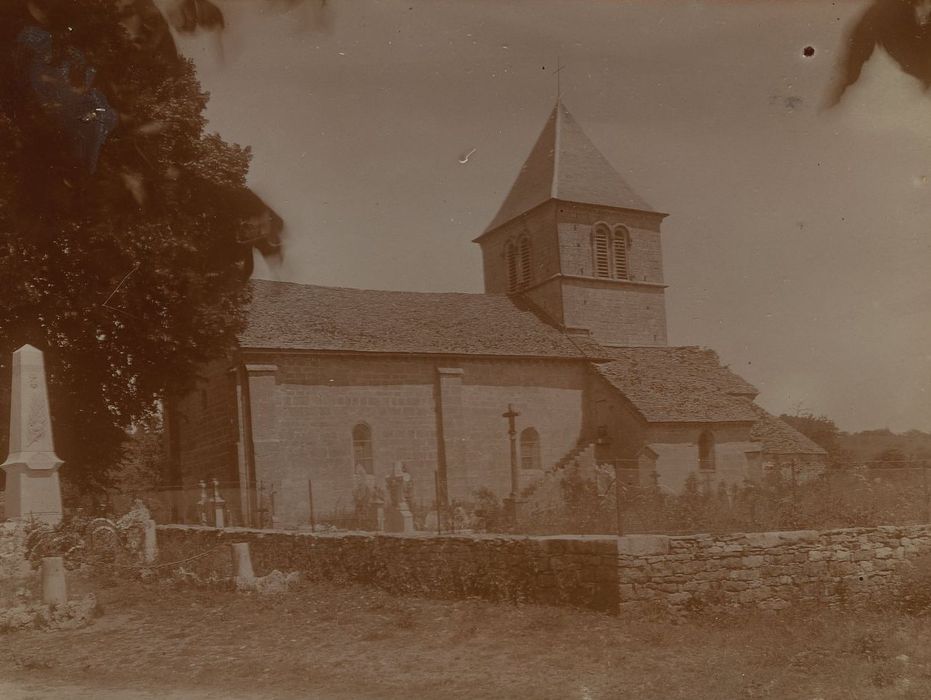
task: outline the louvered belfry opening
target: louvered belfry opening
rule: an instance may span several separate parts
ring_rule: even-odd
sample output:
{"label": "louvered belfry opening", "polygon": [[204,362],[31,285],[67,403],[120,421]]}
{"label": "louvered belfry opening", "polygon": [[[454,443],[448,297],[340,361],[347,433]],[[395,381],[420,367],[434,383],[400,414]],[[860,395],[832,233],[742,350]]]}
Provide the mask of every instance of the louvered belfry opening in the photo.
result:
{"label": "louvered belfry opening", "polygon": [[594,269],[596,277],[605,278],[611,277],[609,248],[610,244],[610,232],[607,226],[603,224],[599,224],[595,226],[593,238],[594,258]]}
{"label": "louvered belfry opening", "polygon": [[628,245],[629,237],[627,229],[622,226],[615,226],[613,230],[606,224],[600,223],[595,225],[593,232],[594,276],[600,278],[609,278],[625,280],[629,279]]}
{"label": "louvered belfry opening", "polygon": [[507,273],[508,292],[513,293],[517,291],[519,285],[518,272],[518,253],[517,248],[513,241],[509,241],[506,245],[505,250]]}
{"label": "louvered belfry opening", "polygon": [[612,241],[614,270],[613,268],[613,276],[616,279],[629,279],[628,258],[628,242],[629,238],[627,229],[619,226],[614,229]]}
{"label": "louvered belfry opening", "polygon": [[527,288],[532,283],[532,265],[530,240],[526,235],[519,239],[508,241],[505,247],[505,253],[507,273],[508,293],[515,293]]}
{"label": "louvered belfry opening", "polygon": [[529,239],[525,236],[519,242],[520,267],[519,272],[519,287],[522,289],[530,285],[532,277],[531,254],[531,247]]}

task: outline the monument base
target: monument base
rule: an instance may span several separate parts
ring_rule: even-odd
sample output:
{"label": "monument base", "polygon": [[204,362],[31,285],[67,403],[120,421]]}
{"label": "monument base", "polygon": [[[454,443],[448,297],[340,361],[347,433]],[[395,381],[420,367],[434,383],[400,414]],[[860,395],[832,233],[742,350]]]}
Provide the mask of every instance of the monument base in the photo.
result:
{"label": "monument base", "polygon": [[408,508],[395,508],[389,507],[385,514],[384,531],[392,533],[411,533],[415,531],[412,514]]}
{"label": "monument base", "polygon": [[522,514],[524,500],[513,496],[509,496],[504,499],[504,511],[507,522],[511,527],[516,529],[519,526]]}
{"label": "monument base", "polygon": [[41,470],[33,469],[23,464],[3,464],[2,468],[6,474],[5,503],[5,514],[8,519],[32,519],[56,525],[61,521],[63,512],[58,469]]}

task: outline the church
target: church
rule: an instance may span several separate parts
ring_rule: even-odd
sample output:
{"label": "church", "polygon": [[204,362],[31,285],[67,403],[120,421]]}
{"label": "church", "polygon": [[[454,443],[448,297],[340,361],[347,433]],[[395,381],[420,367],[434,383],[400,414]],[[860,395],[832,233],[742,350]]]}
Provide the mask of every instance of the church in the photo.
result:
{"label": "church", "polygon": [[694,472],[710,483],[756,480],[768,466],[794,463],[818,470],[826,458],[822,448],[755,404],[757,389],[722,365],[713,350],[667,345],[661,226],[666,215],[638,197],[587,136],[563,103],[557,103],[493,221],[476,239],[484,265],[485,293],[420,293],[353,289],[253,280],[247,326],[227,356],[205,368],[200,389],[166,407],[166,428],[174,483],[217,479],[225,486],[234,523],[261,524],[257,511],[270,512],[272,524],[290,528],[352,510],[360,478],[380,485],[395,468],[404,472],[413,504],[472,501],[480,488],[505,498],[512,490],[512,465],[522,487],[578,460],[615,467],[618,479],[677,491]]}

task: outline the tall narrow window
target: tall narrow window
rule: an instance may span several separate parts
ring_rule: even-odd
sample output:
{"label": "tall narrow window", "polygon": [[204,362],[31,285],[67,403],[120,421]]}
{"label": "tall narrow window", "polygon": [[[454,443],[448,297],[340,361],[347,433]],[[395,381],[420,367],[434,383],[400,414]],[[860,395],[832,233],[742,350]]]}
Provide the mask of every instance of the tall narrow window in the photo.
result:
{"label": "tall narrow window", "polygon": [[519,245],[520,268],[519,269],[519,285],[521,289],[529,286],[532,277],[531,254],[530,240],[525,236],[520,240]]}
{"label": "tall narrow window", "polygon": [[519,264],[517,247],[513,241],[508,241],[505,247],[505,254],[507,273],[507,285],[509,294],[517,291],[519,283]]}
{"label": "tall narrow window", "polygon": [[594,230],[593,237],[594,261],[594,277],[600,277],[607,278],[611,276],[609,251],[610,241],[610,233],[608,227],[603,224],[597,224]]}
{"label": "tall narrow window", "polygon": [[713,433],[708,430],[704,430],[699,437],[699,468],[703,471],[715,470],[715,443]]}
{"label": "tall narrow window", "polygon": [[541,469],[539,433],[535,429],[531,427],[523,430],[520,435],[520,461],[522,469]]}
{"label": "tall narrow window", "polygon": [[358,423],[352,431],[354,468],[362,467],[368,474],[374,474],[374,466],[372,440],[372,432],[370,426],[364,423]]}
{"label": "tall narrow window", "polygon": [[627,229],[623,227],[616,227],[613,233],[612,239],[613,257],[613,277],[616,279],[629,279],[628,258],[628,239],[629,235]]}

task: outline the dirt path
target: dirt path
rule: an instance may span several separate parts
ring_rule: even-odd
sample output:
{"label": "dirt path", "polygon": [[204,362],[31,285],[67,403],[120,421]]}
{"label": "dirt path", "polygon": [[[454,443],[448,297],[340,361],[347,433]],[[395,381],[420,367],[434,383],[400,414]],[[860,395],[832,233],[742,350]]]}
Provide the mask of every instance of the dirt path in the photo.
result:
{"label": "dirt path", "polygon": [[129,688],[113,688],[91,687],[66,684],[26,681],[18,682],[0,681],[0,698],[7,700],[182,700],[221,700],[227,698],[231,700],[258,700],[255,695],[232,695],[225,691],[215,691],[192,689],[168,691],[152,689],[144,690]]}
{"label": "dirt path", "polygon": [[[362,699],[366,697],[355,693],[318,692],[312,689],[301,691],[259,691],[237,692],[231,689],[183,688],[163,689],[150,682],[148,688],[134,687],[107,687],[93,684],[82,685],[33,679],[18,681],[0,680],[0,699],[5,700],[299,700],[349,700]],[[378,696],[370,695],[372,699]]]}
{"label": "dirt path", "polygon": [[95,587],[104,612],[90,627],[66,632],[19,632],[0,635],[0,696],[4,700],[409,700],[413,698],[459,700],[482,698],[534,700],[734,700],[738,698],[852,700],[927,700],[931,695],[931,617],[912,618],[897,612],[809,610],[777,615],[745,614],[719,619],[705,617],[677,626],[665,621],[635,620],[541,606],[500,605],[482,601],[439,601],[395,597],[368,587],[307,584],[284,596],[262,596],[217,590],[115,581]]}

